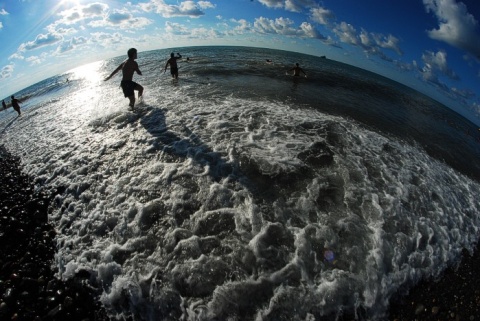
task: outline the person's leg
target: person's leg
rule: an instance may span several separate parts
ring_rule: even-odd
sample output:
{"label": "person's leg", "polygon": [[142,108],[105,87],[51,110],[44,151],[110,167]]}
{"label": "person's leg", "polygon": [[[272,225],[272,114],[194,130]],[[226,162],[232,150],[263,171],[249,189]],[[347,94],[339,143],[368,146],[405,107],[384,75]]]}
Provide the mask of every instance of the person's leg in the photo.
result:
{"label": "person's leg", "polygon": [[143,86],[142,86],[138,84],[137,83],[134,89],[134,90],[138,91],[138,98],[139,102],[142,102],[143,98],[142,96],[143,94],[143,90],[144,90]]}
{"label": "person's leg", "polygon": [[130,101],[129,105],[132,109],[134,107],[135,101],[135,95],[131,95],[133,96],[129,96],[128,98]]}
{"label": "person's leg", "polygon": [[140,98],[143,94],[143,90],[144,90],[143,86],[142,86],[138,84],[136,84],[135,89],[136,90],[138,91],[138,97]]}

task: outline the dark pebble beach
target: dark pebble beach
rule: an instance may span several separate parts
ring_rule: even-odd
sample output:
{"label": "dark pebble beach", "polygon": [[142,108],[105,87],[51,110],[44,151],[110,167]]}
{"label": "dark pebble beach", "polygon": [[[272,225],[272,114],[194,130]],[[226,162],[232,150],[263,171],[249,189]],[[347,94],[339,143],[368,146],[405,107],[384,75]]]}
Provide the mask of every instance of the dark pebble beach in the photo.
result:
{"label": "dark pebble beach", "polygon": [[[54,263],[55,245],[55,230],[48,220],[48,214],[52,200],[62,190],[49,190],[35,187],[33,179],[23,174],[20,160],[10,154],[0,145],[0,320],[66,320],[70,321],[79,320],[109,320],[98,299],[102,290],[87,271],[79,271],[74,278],[66,281],[60,280],[56,275],[56,267]],[[388,320],[480,320],[480,253],[477,248],[472,256],[465,250],[461,263],[446,270],[438,280],[426,280],[417,285],[406,294],[400,293],[392,299]],[[340,320],[355,320],[354,316],[346,316]],[[361,316],[357,316],[359,320],[366,320]]]}
{"label": "dark pebble beach", "polygon": [[48,220],[48,213],[51,201],[58,191],[36,191],[32,179],[21,172],[20,160],[10,154],[0,145],[0,320],[32,321],[43,320],[73,321],[78,320],[109,320],[99,302],[100,287],[90,282],[90,274],[86,271],[79,271],[74,279],[63,281],[55,276],[56,270],[54,263],[55,245],[55,230]]}

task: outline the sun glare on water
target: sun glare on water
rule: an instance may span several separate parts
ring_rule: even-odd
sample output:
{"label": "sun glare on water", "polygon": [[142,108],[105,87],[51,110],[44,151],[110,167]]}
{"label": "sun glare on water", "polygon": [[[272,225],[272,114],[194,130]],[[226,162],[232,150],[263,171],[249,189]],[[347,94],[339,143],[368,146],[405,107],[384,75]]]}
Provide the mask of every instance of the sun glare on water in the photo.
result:
{"label": "sun glare on water", "polygon": [[81,66],[71,70],[72,75],[72,79],[82,79],[91,82],[97,82],[101,80],[102,76],[100,72],[99,71],[102,65],[102,61],[97,61],[99,62],[96,62],[84,65]]}

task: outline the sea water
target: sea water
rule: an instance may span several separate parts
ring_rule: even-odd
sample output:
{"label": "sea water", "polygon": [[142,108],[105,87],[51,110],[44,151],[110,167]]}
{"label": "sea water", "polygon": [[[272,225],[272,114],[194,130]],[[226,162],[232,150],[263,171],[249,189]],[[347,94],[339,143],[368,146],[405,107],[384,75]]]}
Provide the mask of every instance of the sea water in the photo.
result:
{"label": "sea water", "polygon": [[[332,60],[289,52],[239,47],[195,47],[174,49],[182,54],[178,82],[162,72],[170,50],[139,52],[137,60],[144,75],[134,77],[145,89],[143,102],[131,110],[119,87],[120,75],[103,82],[125,57],[88,64],[30,87],[15,95],[24,100],[20,118],[11,109],[0,114],[0,136],[9,151],[22,158],[24,170],[35,178],[36,189],[49,188],[59,190],[49,217],[58,232],[55,262],[60,278],[69,279],[79,272],[89,272],[91,284],[101,285],[101,301],[113,318],[143,320],[332,320],[346,313],[378,321],[386,316],[390,298],[400,291],[406,291],[424,277],[436,276],[459,260],[462,249],[472,250],[479,237],[480,207],[478,203],[480,170],[476,161],[480,154],[478,132],[475,125],[438,103],[393,81]],[[306,70],[309,78],[295,78],[285,73],[297,62]]]}

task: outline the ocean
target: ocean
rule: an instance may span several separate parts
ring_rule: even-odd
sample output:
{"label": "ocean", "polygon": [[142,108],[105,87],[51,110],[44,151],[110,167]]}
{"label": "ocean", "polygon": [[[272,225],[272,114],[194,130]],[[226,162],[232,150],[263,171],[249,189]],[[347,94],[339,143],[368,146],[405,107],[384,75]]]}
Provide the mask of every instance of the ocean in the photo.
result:
{"label": "ocean", "polygon": [[[186,47],[173,50],[182,54],[178,82],[162,71],[171,49],[139,52],[137,61],[144,76],[133,76],[145,89],[143,101],[131,111],[119,85],[121,76],[103,81],[126,57],[95,62],[45,80],[14,95],[23,101],[20,118],[11,108],[0,113],[0,137],[7,150],[21,158],[25,172],[34,178],[35,188],[60,190],[48,217],[57,230],[55,265],[59,278],[68,279],[79,273],[88,274],[91,281],[102,285],[100,300],[112,318],[142,320],[335,320],[346,314],[369,320],[385,319],[392,296],[406,291],[423,279],[437,276],[460,260],[462,248],[472,251],[479,238],[480,206],[478,199],[480,192],[480,133],[477,126],[441,104],[405,86],[375,74],[328,59],[291,52],[245,47]],[[285,73],[298,61],[309,77],[293,77]]]}

